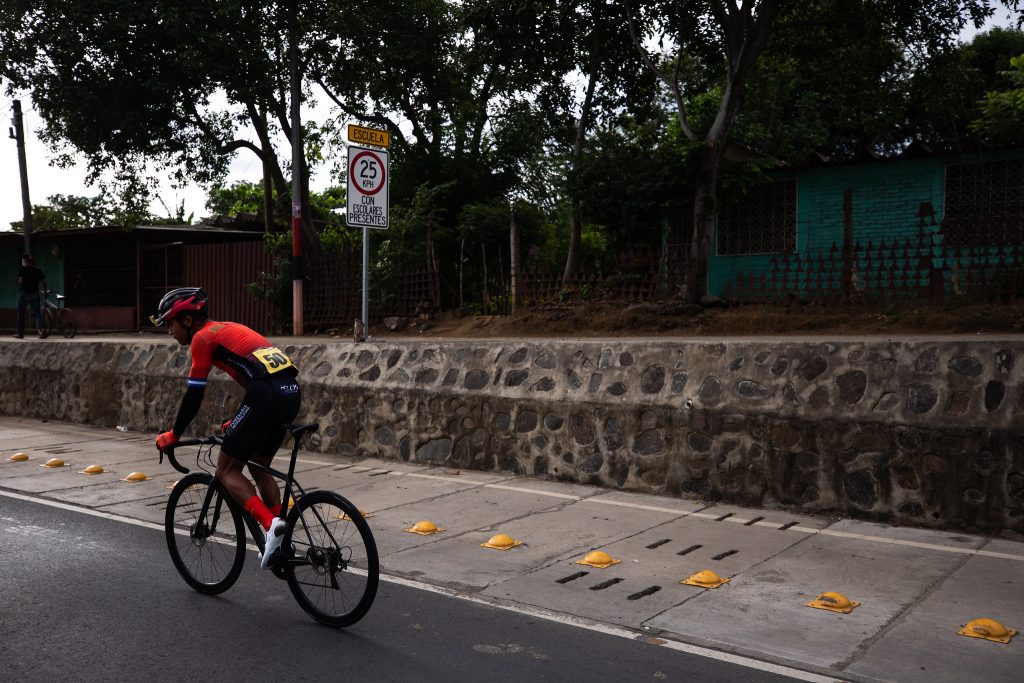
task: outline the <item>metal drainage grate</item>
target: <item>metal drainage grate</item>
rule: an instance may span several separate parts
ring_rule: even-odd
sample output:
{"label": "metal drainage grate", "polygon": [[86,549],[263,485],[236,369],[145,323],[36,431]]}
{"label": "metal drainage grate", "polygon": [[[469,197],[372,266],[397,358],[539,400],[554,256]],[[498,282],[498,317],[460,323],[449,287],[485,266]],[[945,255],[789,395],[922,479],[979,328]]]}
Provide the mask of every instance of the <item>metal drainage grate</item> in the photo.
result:
{"label": "metal drainage grate", "polygon": [[383,470],[385,471],[381,471],[371,472],[368,476],[374,477],[375,476],[379,476],[387,474],[390,474],[391,470]]}
{"label": "metal drainage grate", "polygon": [[721,560],[727,557],[739,553],[734,548],[733,550],[729,550],[712,557],[711,559],[716,560]]}
{"label": "metal drainage grate", "polygon": [[350,464],[346,465],[344,465],[333,468],[333,471],[339,471],[348,469],[354,467],[354,465]]}
{"label": "metal drainage grate", "polygon": [[645,547],[651,549],[655,549],[671,541],[671,539],[662,539],[651,544]]}
{"label": "metal drainage grate", "polygon": [[591,587],[590,586],[590,590],[596,591],[605,589],[623,581],[623,578],[613,578]]}
{"label": "metal drainage grate", "polygon": [[722,521],[734,516],[733,513],[727,513],[717,518],[716,519],[715,521]]}
{"label": "metal drainage grate", "polygon": [[787,530],[790,528],[799,524],[799,522],[794,521],[785,524],[780,527],[780,530]]}
{"label": "metal drainage grate", "polygon": [[761,516],[759,516],[744,523],[745,526],[752,526],[761,521],[765,519],[765,517]]}
{"label": "metal drainage grate", "polygon": [[689,547],[679,552],[676,554],[682,556],[701,548],[704,546],[697,544]]}
{"label": "metal drainage grate", "polygon": [[590,573],[585,571],[581,571],[576,573],[575,573],[557,580],[556,579],[556,583],[565,584],[588,575]]}
{"label": "metal drainage grate", "polygon": [[661,586],[652,586],[636,593],[632,594],[627,597],[628,600],[637,600],[657,592],[661,590]]}

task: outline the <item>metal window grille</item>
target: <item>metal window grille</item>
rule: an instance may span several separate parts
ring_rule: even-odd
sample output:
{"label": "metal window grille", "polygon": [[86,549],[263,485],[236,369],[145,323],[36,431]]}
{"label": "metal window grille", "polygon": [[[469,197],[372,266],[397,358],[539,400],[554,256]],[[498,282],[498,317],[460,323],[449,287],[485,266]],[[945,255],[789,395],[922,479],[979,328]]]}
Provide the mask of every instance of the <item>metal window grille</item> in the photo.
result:
{"label": "metal window grille", "polygon": [[987,246],[1021,244],[1024,240],[1024,159],[1013,159],[948,165],[946,169],[945,206],[942,231],[945,244],[955,246]]}
{"label": "metal window grille", "polygon": [[797,184],[793,179],[755,184],[743,197],[727,203],[720,210],[718,220],[718,255],[793,253],[796,244]]}

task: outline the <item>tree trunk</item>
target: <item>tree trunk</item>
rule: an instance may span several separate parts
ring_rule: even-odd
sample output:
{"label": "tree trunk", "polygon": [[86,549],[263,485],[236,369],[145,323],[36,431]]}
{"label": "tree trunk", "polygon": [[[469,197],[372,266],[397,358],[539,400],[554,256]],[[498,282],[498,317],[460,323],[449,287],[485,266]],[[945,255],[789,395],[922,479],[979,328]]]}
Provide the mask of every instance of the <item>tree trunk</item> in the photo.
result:
{"label": "tree trunk", "polygon": [[[273,203],[272,176],[270,157],[271,150],[265,148],[262,161],[263,173],[263,203],[265,232],[269,233],[273,231],[274,225]],[[261,126],[265,134],[267,127],[267,122],[266,111],[261,112]]]}
{"label": "tree trunk", "polygon": [[510,242],[510,276],[511,280],[510,289],[510,303],[513,314],[518,304],[517,298],[521,292],[519,260],[519,238],[514,206],[510,206],[510,218],[509,222]]}
{"label": "tree trunk", "polygon": [[694,227],[690,247],[690,256],[686,276],[687,293],[685,298],[692,303],[698,303],[707,292],[707,278],[712,235],[715,227],[718,170],[720,165],[721,151],[711,147],[707,147],[702,151],[700,168],[695,186],[693,222]]}
{"label": "tree trunk", "polygon": [[488,285],[487,263],[486,250],[486,243],[481,243],[482,255],[483,279],[483,314],[488,315],[490,312],[490,299]]}
{"label": "tree trunk", "polygon": [[[590,60],[588,84],[577,130],[572,159],[570,177],[574,180],[580,170],[583,148],[592,117],[593,102],[601,60],[601,52],[598,45],[599,41],[595,38]],[[575,185],[570,188],[571,206],[571,231],[566,262],[562,277],[563,286],[575,279],[580,268],[582,224],[579,190]]]}

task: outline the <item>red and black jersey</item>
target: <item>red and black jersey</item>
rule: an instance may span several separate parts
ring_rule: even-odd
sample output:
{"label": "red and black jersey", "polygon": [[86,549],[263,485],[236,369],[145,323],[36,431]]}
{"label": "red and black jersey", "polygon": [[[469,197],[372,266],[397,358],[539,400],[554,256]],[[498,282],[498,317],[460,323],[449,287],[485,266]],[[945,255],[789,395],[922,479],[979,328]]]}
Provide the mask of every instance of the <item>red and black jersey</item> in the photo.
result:
{"label": "red and black jersey", "polygon": [[188,378],[188,385],[173,427],[174,434],[180,436],[197,413],[202,401],[211,367],[218,367],[244,387],[252,381],[274,376],[279,377],[295,376],[298,372],[291,360],[262,335],[239,323],[207,321],[193,335],[190,346],[192,363]]}
{"label": "red and black jersey", "polygon": [[208,321],[194,335],[191,342],[192,365],[188,377],[189,386],[204,386],[212,366],[220,368],[243,386],[253,379],[261,378],[293,366],[290,360],[259,333],[239,323]]}

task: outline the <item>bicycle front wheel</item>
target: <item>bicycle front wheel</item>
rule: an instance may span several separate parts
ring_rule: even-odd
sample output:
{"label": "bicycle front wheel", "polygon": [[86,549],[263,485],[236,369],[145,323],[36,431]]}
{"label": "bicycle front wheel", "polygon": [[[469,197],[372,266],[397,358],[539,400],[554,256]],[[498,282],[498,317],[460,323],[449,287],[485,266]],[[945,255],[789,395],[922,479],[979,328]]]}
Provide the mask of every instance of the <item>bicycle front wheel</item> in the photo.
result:
{"label": "bicycle front wheel", "polygon": [[42,304],[43,308],[41,313],[43,324],[43,336],[47,337],[52,333],[54,326],[54,317],[53,310],[45,304]]}
{"label": "bicycle front wheel", "polygon": [[285,572],[289,587],[300,606],[317,621],[335,627],[344,627],[355,623],[367,613],[375,597],[379,580],[379,562],[377,548],[368,525],[356,507],[340,495],[326,491],[316,491],[300,498],[288,517],[288,525],[282,549],[287,550]]}
{"label": "bicycle front wheel", "polygon": [[[169,552],[175,567],[184,580],[194,589],[204,594],[218,594],[230,588],[237,579],[242,569],[245,555],[245,534],[241,516],[229,500],[229,495],[209,473],[195,471],[178,481],[168,499],[165,518],[165,534]],[[204,513],[204,504],[211,487],[212,494]]]}
{"label": "bicycle front wheel", "polygon": [[70,309],[60,309],[56,312],[57,324],[64,338],[73,338],[77,331],[77,324],[74,315]]}

